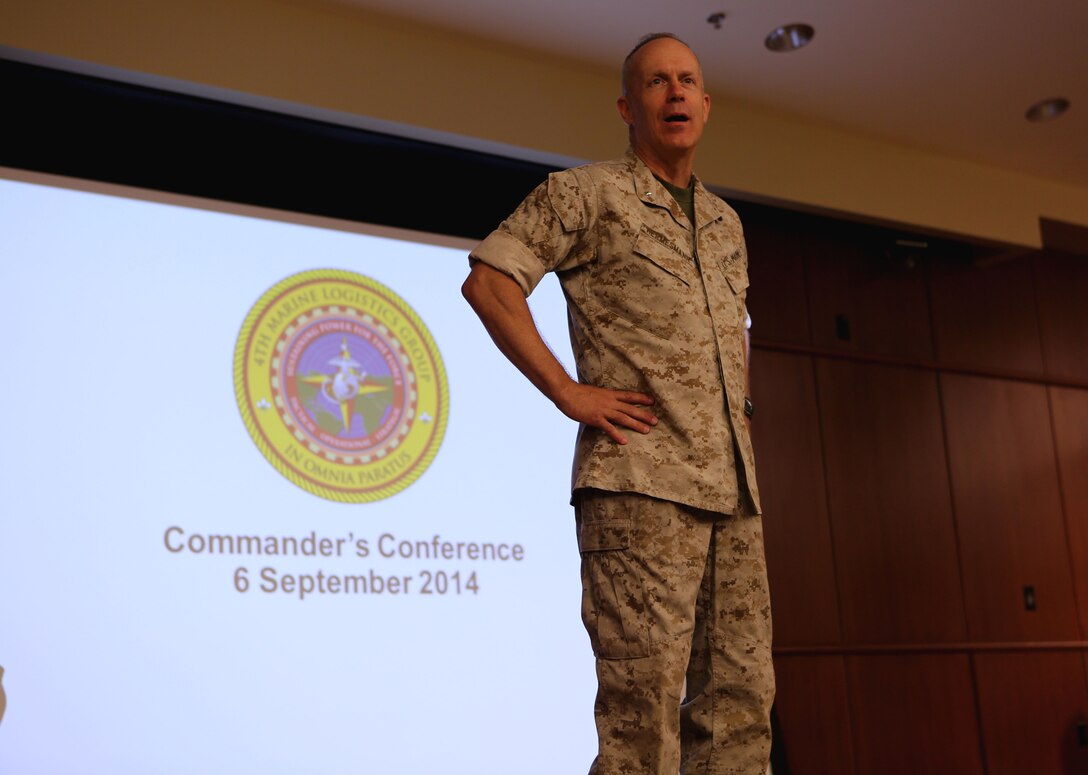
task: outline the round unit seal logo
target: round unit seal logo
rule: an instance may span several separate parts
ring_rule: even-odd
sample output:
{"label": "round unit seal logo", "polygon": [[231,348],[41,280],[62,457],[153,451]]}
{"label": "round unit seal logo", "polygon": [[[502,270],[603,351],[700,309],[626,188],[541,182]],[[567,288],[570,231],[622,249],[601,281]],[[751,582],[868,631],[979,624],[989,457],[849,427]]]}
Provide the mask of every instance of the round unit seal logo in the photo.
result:
{"label": "round unit seal logo", "polygon": [[234,362],[235,391],[244,422],[258,448],[281,474],[308,492],[340,502],[368,502],[386,498],[406,488],[422,475],[437,453],[447,426],[449,400],[447,378],[438,349],[421,319],[400,297],[378,282],[358,274],[334,270],[314,270],[290,276],[266,292],[248,313],[237,341]]}

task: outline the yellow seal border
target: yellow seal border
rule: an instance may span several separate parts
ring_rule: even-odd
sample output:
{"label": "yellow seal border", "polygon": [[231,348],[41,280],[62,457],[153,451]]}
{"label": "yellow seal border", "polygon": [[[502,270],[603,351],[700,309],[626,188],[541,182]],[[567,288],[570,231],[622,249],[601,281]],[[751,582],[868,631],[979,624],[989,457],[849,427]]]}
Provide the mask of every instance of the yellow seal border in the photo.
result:
{"label": "yellow seal border", "polygon": [[[320,269],[290,275],[265,292],[247,314],[237,337],[233,370],[236,398],[245,426],[260,452],[285,478],[306,491],[329,500],[348,503],[372,502],[390,497],[415,482],[431,464],[443,440],[448,422],[449,392],[446,371],[434,339],[417,313],[391,289],[370,277],[342,270]],[[409,382],[403,389],[412,391],[412,409],[405,423],[404,444],[391,455],[360,465],[358,459],[345,455],[340,459],[308,441],[273,404],[277,390],[275,373],[283,345],[281,336],[310,319],[332,312],[366,320],[387,337],[406,367]]]}

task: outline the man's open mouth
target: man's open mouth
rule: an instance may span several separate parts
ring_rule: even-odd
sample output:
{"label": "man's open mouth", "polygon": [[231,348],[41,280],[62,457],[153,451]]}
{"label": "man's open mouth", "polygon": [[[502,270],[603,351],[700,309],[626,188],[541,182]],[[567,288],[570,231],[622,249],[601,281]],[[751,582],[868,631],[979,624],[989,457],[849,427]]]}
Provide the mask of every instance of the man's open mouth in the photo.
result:
{"label": "man's open mouth", "polygon": [[683,122],[687,122],[690,118],[686,115],[682,114],[673,114],[666,117],[665,121],[669,123]]}

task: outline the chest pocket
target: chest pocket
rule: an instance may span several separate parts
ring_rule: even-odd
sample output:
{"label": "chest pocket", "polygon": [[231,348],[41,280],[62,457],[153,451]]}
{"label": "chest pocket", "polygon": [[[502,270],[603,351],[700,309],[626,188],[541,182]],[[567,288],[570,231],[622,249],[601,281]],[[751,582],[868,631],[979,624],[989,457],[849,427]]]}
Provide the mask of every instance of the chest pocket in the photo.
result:
{"label": "chest pocket", "polygon": [[634,254],[651,262],[686,285],[690,285],[697,280],[694,267],[694,260],[690,253],[690,248],[681,254],[682,247],[672,244],[668,245],[664,243],[665,236],[658,237],[643,225],[636,237],[633,249]]}
{"label": "chest pocket", "polygon": [[740,296],[747,288],[749,284],[747,269],[747,262],[742,248],[737,248],[729,254],[722,257],[719,262],[720,270],[735,295]]}
{"label": "chest pocket", "polygon": [[619,251],[601,264],[597,275],[599,296],[608,319],[604,322],[642,330],[662,339],[674,339],[689,323],[693,299],[701,299],[702,291],[692,258],[679,252],[682,248],[663,243],[668,239],[665,235],[651,233],[645,226],[634,238],[630,252]]}
{"label": "chest pocket", "polygon": [[737,247],[728,252],[722,251],[712,265],[713,269],[708,273],[708,291],[716,312],[715,318],[718,324],[724,328],[723,333],[744,327],[745,321],[745,293],[749,284],[746,253],[743,247]]}

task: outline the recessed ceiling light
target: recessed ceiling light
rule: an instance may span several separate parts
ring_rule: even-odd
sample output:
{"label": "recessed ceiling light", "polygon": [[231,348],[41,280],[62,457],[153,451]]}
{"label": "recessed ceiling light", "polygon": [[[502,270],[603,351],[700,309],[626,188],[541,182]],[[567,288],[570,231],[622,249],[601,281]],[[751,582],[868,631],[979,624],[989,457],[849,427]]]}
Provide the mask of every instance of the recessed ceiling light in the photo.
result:
{"label": "recessed ceiling light", "polygon": [[814,35],[814,30],[812,26],[805,24],[791,24],[776,28],[765,38],[765,45],[769,50],[777,52],[789,52],[803,47],[811,41]]}
{"label": "recessed ceiling light", "polygon": [[1064,98],[1053,98],[1041,101],[1033,105],[1027,110],[1025,115],[1028,121],[1039,122],[1050,120],[1058,117],[1065,113],[1071,105],[1070,101]]}

